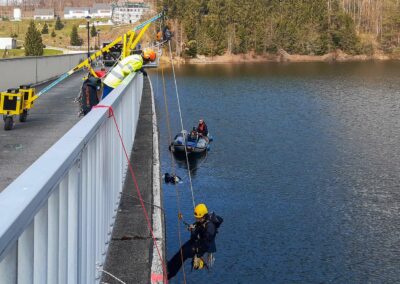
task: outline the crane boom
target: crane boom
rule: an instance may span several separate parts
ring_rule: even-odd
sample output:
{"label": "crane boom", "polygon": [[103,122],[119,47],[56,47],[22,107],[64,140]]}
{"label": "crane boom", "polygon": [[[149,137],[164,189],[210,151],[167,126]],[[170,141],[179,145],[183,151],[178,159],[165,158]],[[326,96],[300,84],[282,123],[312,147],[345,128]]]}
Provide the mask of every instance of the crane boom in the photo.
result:
{"label": "crane boom", "polygon": [[132,42],[136,32],[142,29],[145,31],[151,23],[161,18],[164,13],[160,11],[160,13],[151,18],[137,26],[123,35],[117,38],[109,44],[96,52],[91,54],[90,57],[85,60],[67,72],[62,75],[57,79],[53,82],[44,88],[36,95],[35,100],[50,90],[58,84],[76,72],[85,67],[90,67],[90,63],[94,60],[99,57],[105,52],[109,52],[110,48],[123,41],[124,37],[128,38],[129,37],[131,38],[130,42],[131,46],[124,47],[125,53],[127,49],[129,50],[134,48],[140,39],[143,34],[143,32],[140,33],[133,43]]}

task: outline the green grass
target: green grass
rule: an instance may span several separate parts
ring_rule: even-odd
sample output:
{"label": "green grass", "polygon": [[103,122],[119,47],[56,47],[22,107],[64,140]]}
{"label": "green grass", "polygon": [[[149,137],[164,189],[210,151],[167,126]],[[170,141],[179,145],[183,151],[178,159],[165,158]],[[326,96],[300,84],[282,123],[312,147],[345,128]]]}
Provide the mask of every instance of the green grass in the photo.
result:
{"label": "green grass", "polygon": [[59,50],[49,49],[44,49],[44,54],[42,55],[47,56],[58,55],[63,54],[63,52]]}
{"label": "green grass", "polygon": [[[0,59],[3,58],[7,58],[24,57],[25,55],[25,51],[22,49],[15,49],[7,50],[7,54],[5,55],[3,50],[0,49]],[[43,56],[47,56],[58,55],[63,54],[63,52],[58,50],[50,49],[44,49],[44,53]]]}
{"label": "green grass", "polygon": [[24,50],[20,49],[13,49],[7,50],[7,51],[6,55],[3,49],[2,51],[0,48],[0,58],[6,58],[21,57],[25,56]]}
{"label": "green grass", "polygon": [[[42,40],[45,45],[60,47],[65,48],[70,45],[70,36],[73,26],[75,25],[79,26],[87,23],[85,19],[74,19],[70,20],[61,20],[65,27],[61,30],[55,30],[56,37],[51,37],[51,33],[54,29],[56,20],[35,20],[35,26],[40,32],[46,22],[49,30],[49,34],[42,35]],[[9,21],[0,21],[0,37],[9,37],[13,34],[17,34],[17,45],[22,46],[25,39],[25,35],[29,26],[30,20],[23,20],[19,22]],[[78,28],[78,33],[81,38],[86,42],[87,34],[87,30],[84,28]],[[111,26],[100,26],[101,34],[112,32],[111,31]],[[94,19],[95,22],[99,21],[103,22],[107,20],[101,19]],[[92,43],[94,41],[91,37]]]}

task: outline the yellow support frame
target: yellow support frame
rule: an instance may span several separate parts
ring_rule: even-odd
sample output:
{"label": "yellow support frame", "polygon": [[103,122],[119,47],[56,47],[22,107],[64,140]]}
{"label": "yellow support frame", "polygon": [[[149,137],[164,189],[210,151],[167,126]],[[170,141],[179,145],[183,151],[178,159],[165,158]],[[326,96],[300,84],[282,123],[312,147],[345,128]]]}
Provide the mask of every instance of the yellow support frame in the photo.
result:
{"label": "yellow support frame", "polygon": [[[34,106],[33,102],[37,99],[37,95],[35,93],[35,88],[19,88],[18,93],[0,92],[0,114],[7,115],[18,115],[22,114],[24,110],[29,110]],[[8,106],[6,106],[6,102],[8,102]]]}
{"label": "yellow support frame", "polygon": [[[19,93],[15,93],[1,92],[0,97],[1,95],[0,104],[0,114],[7,115],[18,115],[22,113],[24,109],[23,110],[24,102],[24,98],[23,94]],[[6,103],[8,103],[8,106],[6,106]]]}
{"label": "yellow support frame", "polygon": [[[151,23],[159,19],[163,16],[163,12],[162,12],[137,26],[123,35],[118,37],[112,42],[105,47],[94,53],[88,58],[81,63],[76,66],[72,69],[62,75],[56,80],[52,83],[40,91],[35,98],[36,99],[48,91],[60,82],[79,70],[83,68],[87,68],[95,77],[97,77],[94,71],[91,67],[91,62],[101,56],[105,52],[109,52],[111,48],[122,41],[124,41],[123,47],[124,51],[121,55],[123,58],[129,55],[132,49],[134,49],[146,30],[147,30]],[[140,30],[140,32],[134,41],[135,32]],[[127,44],[126,40],[129,36],[129,40]],[[131,44],[132,40],[134,42]]]}
{"label": "yellow support frame", "polygon": [[[115,40],[105,47],[94,53],[87,59],[82,62],[68,72],[68,76],[83,68],[89,68],[90,72],[96,77],[96,75],[91,67],[90,62],[96,59],[101,56],[105,52],[109,52],[111,48],[122,41],[123,43],[123,47],[121,55],[122,58],[129,56],[130,52],[134,49],[150,25],[152,23],[149,23],[142,28],[139,34],[135,37],[135,31],[130,31],[123,35],[119,37]],[[128,35],[130,37],[128,42],[127,39]]]}
{"label": "yellow support frame", "polygon": [[123,59],[128,56],[127,53],[127,36],[125,33],[123,36],[123,46],[121,54],[121,59]]}
{"label": "yellow support frame", "polygon": [[126,56],[127,56],[129,55],[131,50],[132,50],[131,45],[132,47],[132,43],[135,37],[135,34],[132,34],[129,39],[129,40],[127,44],[127,52]]}
{"label": "yellow support frame", "polygon": [[33,88],[20,88],[19,91],[22,96],[23,94],[24,99],[24,103],[23,108],[27,110],[32,108],[33,107],[33,103],[36,99],[35,89]]}

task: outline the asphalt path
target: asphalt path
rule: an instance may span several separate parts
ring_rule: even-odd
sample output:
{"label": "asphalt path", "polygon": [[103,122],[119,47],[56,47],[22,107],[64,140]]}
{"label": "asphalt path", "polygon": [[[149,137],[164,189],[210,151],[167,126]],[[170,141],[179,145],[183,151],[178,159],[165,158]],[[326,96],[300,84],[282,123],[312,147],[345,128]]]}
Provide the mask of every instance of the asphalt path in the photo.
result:
{"label": "asphalt path", "polygon": [[[78,117],[79,109],[79,105],[73,101],[78,95],[82,82],[83,72],[78,72],[70,77],[36,100],[34,107],[29,112],[27,121],[23,123],[19,122],[18,117],[14,117],[14,128],[10,131],[5,131],[3,120],[0,121],[1,126],[0,131],[0,192],[5,189],[8,185],[22,173],[72,127],[81,119]],[[37,91],[46,86],[46,83],[37,87]]]}

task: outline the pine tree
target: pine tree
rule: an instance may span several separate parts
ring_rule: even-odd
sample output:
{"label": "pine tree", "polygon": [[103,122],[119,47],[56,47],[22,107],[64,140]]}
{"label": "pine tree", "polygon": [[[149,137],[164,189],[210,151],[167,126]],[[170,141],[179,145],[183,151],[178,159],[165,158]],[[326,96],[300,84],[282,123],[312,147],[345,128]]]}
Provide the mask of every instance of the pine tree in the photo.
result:
{"label": "pine tree", "polygon": [[54,37],[52,38],[56,37],[56,34],[54,30],[53,30],[51,34],[51,37]]}
{"label": "pine tree", "polygon": [[91,28],[90,33],[91,37],[96,37],[97,35],[97,31],[94,25],[94,22]]}
{"label": "pine tree", "polygon": [[79,37],[77,29],[77,26],[74,25],[72,28],[71,34],[70,37],[70,44],[73,46],[81,46],[83,42],[83,40]]}
{"label": "pine tree", "polygon": [[41,33],[44,34],[48,34],[49,32],[47,23],[45,23],[42,29]]}
{"label": "pine tree", "polygon": [[60,30],[64,28],[64,26],[61,21],[59,16],[58,15],[56,21],[55,26],[55,30]]}
{"label": "pine tree", "polygon": [[25,44],[24,42],[25,54],[27,56],[39,56],[43,55],[43,45],[41,35],[39,31],[36,28],[33,20],[32,20],[29,25],[27,32],[25,36]]}

